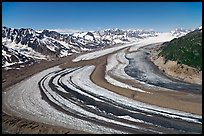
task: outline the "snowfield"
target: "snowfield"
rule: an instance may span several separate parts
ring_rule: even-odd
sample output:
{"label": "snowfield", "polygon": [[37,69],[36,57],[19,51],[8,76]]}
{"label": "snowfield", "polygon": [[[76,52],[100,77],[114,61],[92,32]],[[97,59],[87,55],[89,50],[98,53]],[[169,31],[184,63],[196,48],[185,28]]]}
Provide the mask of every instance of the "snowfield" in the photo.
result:
{"label": "snowfield", "polygon": [[103,50],[97,51],[90,53],[89,53],[79,56],[71,61],[76,62],[83,60],[88,60],[95,59],[97,58],[113,52],[121,49],[127,47],[132,46],[129,50],[130,52],[135,51],[140,47],[142,47],[149,44],[153,44],[156,43],[169,41],[175,38],[177,38],[176,36],[172,36],[172,34],[170,33],[159,33],[158,36],[154,37],[150,37],[140,40],[136,40],[118,47],[115,47]]}
{"label": "snowfield", "polygon": [[131,42],[131,43],[116,47],[114,47],[102,50],[89,53],[79,56],[71,61],[76,62],[83,60],[90,60],[95,59],[97,58],[113,52],[121,49],[127,47],[131,46],[136,44],[136,42]]}
{"label": "snowfield", "polygon": [[175,38],[179,38],[175,36],[174,36],[170,33],[159,33],[158,36],[154,37],[149,37],[145,39],[139,41],[137,45],[133,46],[129,49],[130,52],[135,51],[139,50],[137,49],[139,48],[149,44],[161,43],[165,42],[170,41]]}

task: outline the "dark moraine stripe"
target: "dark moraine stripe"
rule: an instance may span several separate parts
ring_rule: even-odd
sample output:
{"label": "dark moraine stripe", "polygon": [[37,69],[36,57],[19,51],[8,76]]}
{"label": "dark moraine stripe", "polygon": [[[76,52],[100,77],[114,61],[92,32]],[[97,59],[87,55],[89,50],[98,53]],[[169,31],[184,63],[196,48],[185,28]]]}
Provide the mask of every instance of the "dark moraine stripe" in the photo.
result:
{"label": "dark moraine stripe", "polygon": [[[182,133],[186,132],[191,133],[191,132],[200,133],[202,129],[201,130],[201,125],[194,123],[190,123],[186,121],[178,119],[174,119],[170,118],[160,115],[146,112],[139,109],[133,108],[125,105],[121,105],[117,103],[106,98],[100,97],[85,90],[73,83],[71,77],[68,81],[72,86],[90,95],[103,101],[105,102],[99,102],[87,96],[85,96],[69,88],[62,82],[60,82],[60,79],[66,75],[77,70],[78,69],[76,69],[68,71],[62,72],[60,72],[64,70],[62,70],[55,72],[55,75],[51,77],[51,78],[48,84],[49,86],[52,90],[53,91],[57,93],[65,99],[66,99],[80,107],[90,112],[109,119],[112,119],[123,122],[127,122],[131,124],[136,124],[142,126],[146,128],[150,128],[153,130],[159,130],[165,133],[170,131],[170,128],[174,130],[171,130],[172,133]],[[115,129],[120,130],[125,130],[126,132],[137,133],[153,133],[151,132],[150,132],[139,130],[134,129],[120,125],[117,125],[113,123],[108,123],[104,121],[94,119],[87,116],[85,117],[80,113],[76,113],[76,111],[72,111],[70,108],[65,105],[62,106],[67,108],[67,110],[59,106],[53,102],[49,100],[49,99],[44,92],[45,91],[49,93],[46,89],[44,83],[44,82],[51,73],[46,76],[40,80],[39,85],[39,87],[43,96],[46,97],[47,102],[54,106],[57,109],[68,114],[81,119],[102,125],[107,126],[107,124],[109,124],[108,126]],[[123,115],[127,115],[136,119],[139,119],[153,124],[155,126],[139,123],[134,123],[130,121],[128,121],[124,119],[117,118],[117,116],[121,116]],[[69,93],[66,93],[62,92],[57,89],[55,84],[53,84],[53,80],[59,75],[61,75],[57,82],[62,88],[68,92]],[[105,112],[114,114],[114,116],[108,115],[91,108],[86,105],[92,105]],[[136,111],[139,113],[134,113],[132,112]],[[51,94],[50,95],[57,101]],[[43,86],[40,85],[42,84]],[[160,112],[162,111],[157,111]]]}
{"label": "dark moraine stripe", "polygon": [[[65,105],[63,105],[63,108],[49,99],[49,98],[44,91],[45,91],[50,94],[51,97],[56,101],[60,103],[55,97],[54,99],[54,96],[49,93],[46,89],[44,83],[48,76],[49,75],[53,73],[53,72],[49,74],[42,78],[38,84],[41,92],[42,98],[44,100],[54,108],[59,111],[63,112],[64,113],[80,119],[91,122],[95,124],[98,124],[106,127],[113,128],[113,129],[122,131],[130,133],[154,133],[152,132],[147,130],[147,132],[143,130],[132,128],[116,124],[108,122],[108,123],[104,121],[95,119],[93,118],[91,118],[87,116],[85,116],[78,112],[72,110],[68,107]],[[54,91],[57,88],[53,89],[53,88],[54,87],[50,88]],[[64,107],[68,108],[65,111]],[[42,83],[42,87],[41,85]],[[59,93],[59,90],[58,91]]]}

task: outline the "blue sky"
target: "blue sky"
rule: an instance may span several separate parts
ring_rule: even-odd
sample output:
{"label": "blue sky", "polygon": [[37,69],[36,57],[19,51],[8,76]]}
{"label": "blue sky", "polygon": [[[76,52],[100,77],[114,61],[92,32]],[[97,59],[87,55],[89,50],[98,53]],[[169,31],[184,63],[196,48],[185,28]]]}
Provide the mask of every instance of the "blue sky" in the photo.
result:
{"label": "blue sky", "polygon": [[32,28],[36,30],[45,29],[56,29],[77,30],[87,31],[88,30],[97,30],[110,28],[131,29],[153,29],[159,31],[169,31],[173,29],[178,28],[190,29],[198,27],[202,24],[202,2],[43,2],[2,2],[2,25],[15,28],[22,28],[20,27],[28,28]]}

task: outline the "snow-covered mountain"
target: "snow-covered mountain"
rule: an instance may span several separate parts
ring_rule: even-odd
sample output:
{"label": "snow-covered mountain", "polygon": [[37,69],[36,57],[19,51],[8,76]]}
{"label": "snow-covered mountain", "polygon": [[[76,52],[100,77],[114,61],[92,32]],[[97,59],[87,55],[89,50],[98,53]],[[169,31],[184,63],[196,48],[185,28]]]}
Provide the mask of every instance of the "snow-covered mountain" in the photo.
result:
{"label": "snow-covered mountain", "polygon": [[[113,29],[109,29],[98,31],[81,32],[70,34],[61,34],[57,32],[48,30],[36,31],[30,28],[20,28],[22,29],[9,28],[4,26],[2,29],[2,66],[5,67],[12,64],[17,63],[22,63],[31,60],[45,59],[48,60],[57,57],[62,57],[70,55],[74,53],[77,53],[85,51],[89,51],[100,48],[109,47],[120,43],[124,44],[133,41],[139,41],[148,38],[156,37],[162,33],[137,29],[138,30],[122,30],[117,28]],[[178,37],[188,34],[189,30],[176,29],[176,30],[169,33],[171,36]],[[11,59],[15,57],[17,59]]]}
{"label": "snow-covered mountain", "polygon": [[7,67],[11,65],[17,64],[28,63],[34,61],[34,59],[30,57],[28,57],[24,55],[21,53],[19,53],[15,50],[11,48],[5,47],[7,46],[2,45],[2,65],[5,67]]}
{"label": "snow-covered mountain", "polygon": [[176,28],[176,29],[170,32],[173,36],[179,37],[183,36],[192,31],[192,30],[187,29],[183,29],[179,28],[181,29]]}
{"label": "snow-covered mountain", "polygon": [[201,26],[197,29],[202,30],[202,26]]}

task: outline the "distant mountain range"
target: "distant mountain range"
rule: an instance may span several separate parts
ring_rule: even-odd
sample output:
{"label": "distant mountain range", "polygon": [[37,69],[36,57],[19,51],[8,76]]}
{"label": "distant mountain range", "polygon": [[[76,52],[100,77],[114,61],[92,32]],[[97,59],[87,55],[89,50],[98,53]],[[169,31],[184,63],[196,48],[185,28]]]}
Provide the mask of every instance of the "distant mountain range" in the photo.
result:
{"label": "distant mountain range", "polygon": [[185,64],[192,67],[202,70],[202,26],[199,27],[199,28],[183,36],[176,39],[174,39],[169,42],[164,43],[164,46],[163,46],[159,55],[162,56],[167,60],[171,60],[176,61],[181,64]]}
{"label": "distant mountain range", "polygon": [[[36,31],[30,28],[20,28],[22,29],[9,28],[4,26],[2,29],[2,67],[6,67],[15,64],[22,64],[27,62],[31,62],[34,60],[39,60],[43,59],[46,60],[50,60],[57,57],[62,57],[70,55],[74,53],[78,53],[86,51],[91,51],[97,49],[114,46],[114,45],[128,43],[132,41],[139,41],[151,37],[156,37],[162,33],[154,31],[139,30],[130,30],[112,29],[108,29],[100,31],[81,32],[70,34],[61,34],[57,32],[53,31],[46,30],[40,31]],[[176,29],[176,30],[167,33],[175,37],[179,37],[184,35],[190,32],[191,30]]]}

